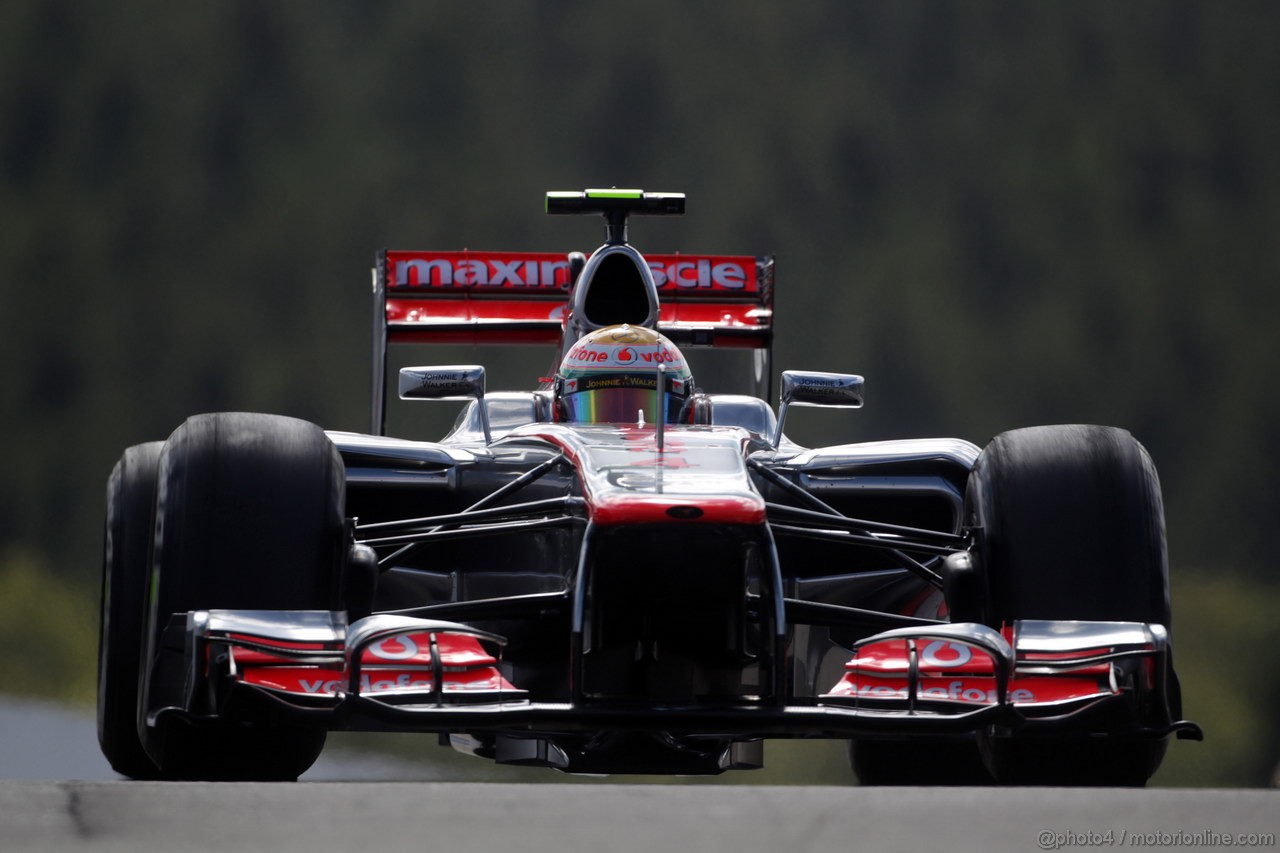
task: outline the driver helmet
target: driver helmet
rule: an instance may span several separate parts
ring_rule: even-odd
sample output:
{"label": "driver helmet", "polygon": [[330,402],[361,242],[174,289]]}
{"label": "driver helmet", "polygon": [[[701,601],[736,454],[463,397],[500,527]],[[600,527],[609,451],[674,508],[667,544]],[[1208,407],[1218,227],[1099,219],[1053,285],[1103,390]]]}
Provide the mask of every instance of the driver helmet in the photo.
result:
{"label": "driver helmet", "polygon": [[[660,418],[667,423],[676,423],[693,388],[692,376],[682,353],[669,339],[653,330],[624,324],[601,328],[584,336],[567,353],[555,378],[556,413],[559,420],[572,423],[633,423],[654,424]],[[662,375],[663,388],[657,387]]]}

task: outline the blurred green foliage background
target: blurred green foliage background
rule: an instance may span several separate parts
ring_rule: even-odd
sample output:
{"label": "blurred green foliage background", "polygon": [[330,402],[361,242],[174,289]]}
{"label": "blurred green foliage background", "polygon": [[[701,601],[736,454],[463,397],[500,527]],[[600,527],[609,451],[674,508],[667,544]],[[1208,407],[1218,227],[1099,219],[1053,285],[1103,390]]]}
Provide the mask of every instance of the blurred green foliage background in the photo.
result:
{"label": "blurred green foliage background", "polygon": [[[0,14],[0,418],[6,486],[0,490],[0,687],[91,702],[103,483],[124,446],[165,436],[190,413],[236,409],[284,412],[340,429],[367,428],[369,267],[378,247],[590,251],[602,236],[597,222],[543,217],[543,191],[614,185],[688,193],[686,218],[637,222],[631,233],[641,249],[778,254],[777,366],[859,372],[868,376],[868,409],[796,420],[796,438],[810,444],[904,436],[959,435],[981,443],[1000,430],[1043,422],[1098,422],[1129,427],[1154,455],[1164,483],[1175,584],[1175,638],[1189,714],[1209,730],[1204,745],[1176,744],[1157,784],[1265,785],[1280,755],[1280,673],[1276,673],[1280,588],[1267,543],[1280,509],[1280,399],[1267,383],[1280,363],[1280,240],[1280,6],[1267,2],[814,2],[483,3],[230,0],[198,4],[9,0]],[[544,356],[511,363],[512,381],[527,388],[545,371]]]}

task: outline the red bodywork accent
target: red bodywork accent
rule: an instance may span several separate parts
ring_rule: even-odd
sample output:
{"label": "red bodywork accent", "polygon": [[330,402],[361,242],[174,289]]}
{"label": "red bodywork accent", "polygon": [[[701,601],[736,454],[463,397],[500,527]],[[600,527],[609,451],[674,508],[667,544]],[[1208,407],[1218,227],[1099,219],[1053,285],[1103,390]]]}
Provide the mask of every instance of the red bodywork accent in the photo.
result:
{"label": "red bodywork accent", "polygon": [[[747,525],[763,525],[765,518],[763,501],[736,497],[713,498],[701,497],[694,502],[672,498],[623,496],[610,494],[590,504],[591,517],[599,525],[610,525],[665,523],[701,523]],[[681,510],[686,507],[694,507],[702,512],[698,515],[682,515]]]}
{"label": "red bodywork accent", "polygon": [[[1115,691],[1097,679],[1066,676],[1027,676],[1011,679],[1008,689],[1008,700],[1017,705],[1048,703],[1113,695]],[[993,677],[921,675],[917,690],[917,698],[922,702],[941,702],[971,705],[992,705],[997,703],[996,681]],[[875,677],[864,674],[859,677],[847,675],[823,699],[891,700],[904,701],[908,698],[908,680],[904,677]]]}
{"label": "red bodywork accent", "polygon": [[511,431],[506,440],[538,439],[558,447],[578,470],[590,519],[598,525],[651,524],[704,524],[763,525],[766,519],[765,500],[752,486],[743,461],[740,431],[666,426],[663,452],[658,451],[655,427],[620,426],[587,426],[534,424]]}

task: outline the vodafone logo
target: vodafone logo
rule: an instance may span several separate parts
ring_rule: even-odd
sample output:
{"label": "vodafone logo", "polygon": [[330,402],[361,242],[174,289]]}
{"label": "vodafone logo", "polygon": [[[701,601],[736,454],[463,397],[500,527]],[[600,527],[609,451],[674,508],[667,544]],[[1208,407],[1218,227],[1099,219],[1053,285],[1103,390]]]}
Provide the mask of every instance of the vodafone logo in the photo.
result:
{"label": "vodafone logo", "polygon": [[[416,677],[408,673],[401,673],[393,678],[375,680],[366,674],[361,676],[359,693],[373,693],[397,690],[408,690],[429,691],[433,689],[433,681],[427,677]],[[348,686],[344,680],[317,680],[299,679],[298,683],[304,693],[312,694],[333,695],[346,690]]]}
{"label": "vodafone logo", "polygon": [[926,645],[920,654],[920,666],[928,668],[944,669],[963,666],[971,661],[973,656],[972,650],[964,645],[937,640]]}
{"label": "vodafone logo", "polygon": [[368,647],[368,651],[377,658],[390,661],[397,661],[410,659],[416,657],[419,653],[419,647],[409,636],[388,638],[372,644]]}
{"label": "vodafone logo", "polygon": [[[945,686],[931,684],[923,687],[918,692],[918,696],[923,699],[928,699],[981,704],[994,704],[998,702],[998,693],[995,689],[953,680]],[[878,684],[862,684],[857,687],[856,694],[859,698],[901,700],[909,699],[909,688]],[[1037,701],[1035,693],[1027,689],[1015,689],[1008,692],[1009,701],[1028,703]]]}
{"label": "vodafone logo", "polygon": [[[434,683],[427,673],[409,672],[388,673],[386,678],[378,678],[365,674],[360,677],[359,694],[365,694],[398,691],[428,692],[434,690]],[[495,673],[467,680],[449,679],[442,681],[442,688],[447,693],[501,690],[505,683]],[[332,696],[349,689],[346,680],[324,679],[311,680],[302,678],[296,683],[303,693]]]}
{"label": "vodafone logo", "polygon": [[643,363],[649,365],[665,364],[677,369],[683,367],[684,363],[677,351],[653,345],[625,346],[619,347],[599,346],[589,342],[576,344],[568,353],[566,360],[570,365],[597,366],[629,366]]}
{"label": "vodafone logo", "polygon": [[595,348],[588,344],[577,344],[570,352],[568,356],[568,361],[589,364],[595,364],[607,362],[609,359],[609,354],[604,350]]}
{"label": "vodafone logo", "polygon": [[645,362],[652,363],[658,363],[677,364],[681,361],[673,351],[666,349],[662,349],[655,351],[644,352],[641,356]]}

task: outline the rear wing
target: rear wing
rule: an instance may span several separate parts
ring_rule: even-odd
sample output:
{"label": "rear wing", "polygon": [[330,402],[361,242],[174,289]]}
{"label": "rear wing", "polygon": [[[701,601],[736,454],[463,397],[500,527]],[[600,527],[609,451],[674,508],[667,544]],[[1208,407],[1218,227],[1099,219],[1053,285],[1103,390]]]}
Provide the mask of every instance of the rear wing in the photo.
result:
{"label": "rear wing", "polygon": [[[580,254],[449,251],[382,251],[378,254],[373,276],[374,303],[372,433],[381,435],[385,429],[385,391],[388,345],[395,343],[442,344],[561,344],[573,285],[584,259]],[[758,349],[764,377],[771,372],[774,257],[672,254],[644,256],[659,291],[658,329],[678,345]]]}

